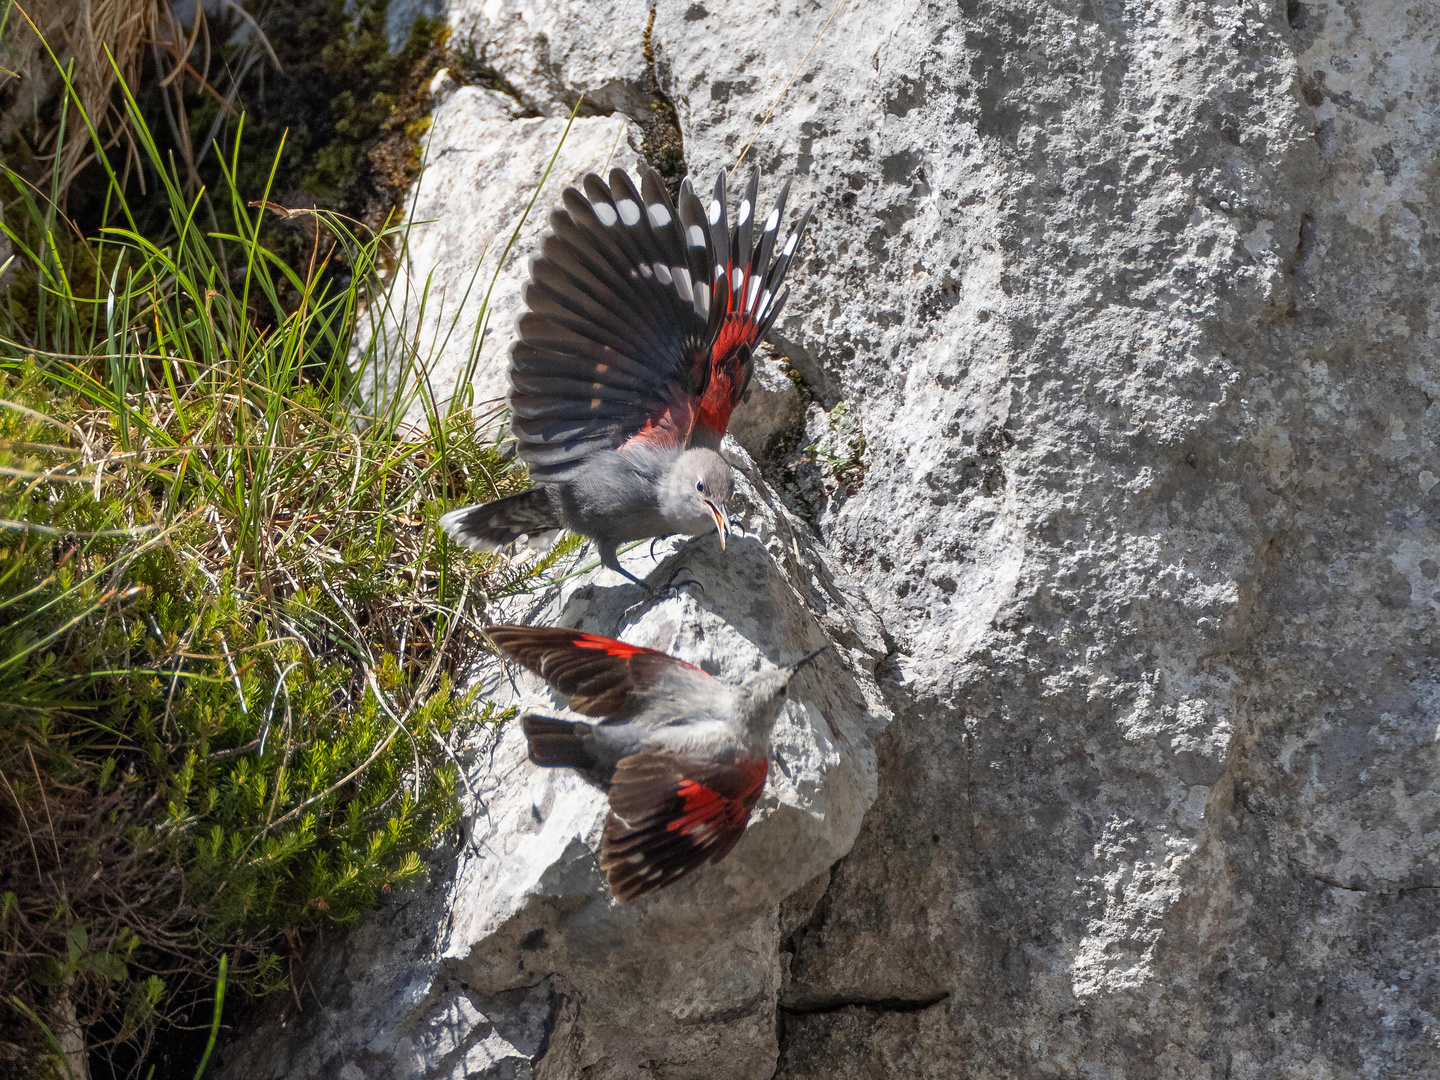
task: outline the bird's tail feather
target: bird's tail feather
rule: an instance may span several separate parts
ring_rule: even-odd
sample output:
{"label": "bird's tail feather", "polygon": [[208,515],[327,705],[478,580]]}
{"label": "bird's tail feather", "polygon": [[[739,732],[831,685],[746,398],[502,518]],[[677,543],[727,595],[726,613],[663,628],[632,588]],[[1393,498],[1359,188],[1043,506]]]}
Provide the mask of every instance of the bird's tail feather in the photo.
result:
{"label": "bird's tail feather", "polygon": [[521,493],[487,503],[452,510],[440,518],[440,525],[455,542],[473,550],[494,551],[525,537],[536,546],[546,538],[553,539],[553,534],[563,527],[554,504],[543,487],[536,487]]}
{"label": "bird's tail feather", "polygon": [[526,714],[521,719],[522,728],[528,740],[530,760],[537,765],[549,767],[567,767],[583,770],[592,769],[597,762],[581,737],[588,725],[535,714]]}

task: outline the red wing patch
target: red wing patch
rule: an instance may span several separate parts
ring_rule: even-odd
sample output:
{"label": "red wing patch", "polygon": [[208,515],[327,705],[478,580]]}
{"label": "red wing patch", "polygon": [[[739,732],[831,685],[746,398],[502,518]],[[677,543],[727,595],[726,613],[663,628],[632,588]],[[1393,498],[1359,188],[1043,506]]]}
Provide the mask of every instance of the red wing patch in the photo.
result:
{"label": "red wing patch", "polygon": [[573,645],[578,648],[593,649],[598,650],[615,657],[626,658],[651,650],[599,635],[583,633],[576,635],[573,640]]}
{"label": "red wing patch", "polygon": [[730,359],[732,371],[736,354],[741,345],[751,346],[755,343],[759,325],[754,319],[741,316],[731,316],[726,319],[712,347],[712,378],[717,371],[724,371],[726,367],[725,360]]}
{"label": "red wing patch", "polygon": [[687,778],[679,784],[676,793],[683,802],[681,815],[665,824],[666,831],[683,833],[688,836],[700,835],[711,829],[731,830],[744,827],[751,811],[761,792],[768,774],[767,762],[759,760],[747,767],[747,776],[752,784],[737,798],[728,797],[696,781]]}
{"label": "red wing patch", "polygon": [[633,443],[659,448],[684,448],[689,440],[696,418],[695,403],[688,399],[671,401],[645,420],[635,433],[620,444],[620,448]]}
{"label": "red wing patch", "polygon": [[760,326],[755,320],[742,316],[729,316],[725,320],[712,348],[711,370],[705,393],[700,401],[694,427],[707,429],[717,443],[725,432],[731,415],[748,386],[753,368],[753,358],[750,350],[758,339]]}
{"label": "red wing patch", "polygon": [[723,174],[718,178],[709,212],[713,256],[709,324],[712,336],[709,352],[710,375],[699,402],[691,443],[719,445],[732,413],[747,389],[753,369],[753,349],[764,338],[782,310],[789,293],[781,288],[812,212],[807,209],[783,243],[778,242],[790,185],[787,181],[772,211],[761,222],[756,198],[758,189],[758,170],[753,173],[739,203],[732,232]]}
{"label": "red wing patch", "polygon": [[739,840],[765,786],[769,758],[743,755],[723,764],[705,763],[662,752],[646,752],[621,760],[611,785],[611,813],[605,827],[600,864],[618,901],[624,903],[666,887],[704,863],[722,860]]}
{"label": "red wing patch", "polygon": [[714,692],[715,681],[700,668],[659,651],[633,645],[611,638],[572,629],[499,625],[485,628],[488,637],[505,655],[534,672],[567,697],[571,708],[586,715],[624,720],[643,706],[646,694],[661,680],[678,678],[699,680],[702,691]]}
{"label": "red wing patch", "polygon": [[598,650],[610,656],[627,659],[637,656],[644,656],[660,658],[674,665],[705,674],[701,668],[657,650],[636,646],[597,634],[577,633],[572,644],[578,648]]}

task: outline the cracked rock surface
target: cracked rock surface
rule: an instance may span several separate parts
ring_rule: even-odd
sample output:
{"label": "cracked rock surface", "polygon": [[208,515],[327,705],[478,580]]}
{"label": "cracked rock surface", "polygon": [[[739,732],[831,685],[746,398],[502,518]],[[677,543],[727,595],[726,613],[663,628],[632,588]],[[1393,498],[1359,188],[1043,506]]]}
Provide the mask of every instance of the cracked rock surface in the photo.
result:
{"label": "cracked rock surface", "polygon": [[[319,956],[305,1012],[275,1019],[227,1052],[227,1076],[654,1077],[1433,1077],[1440,1055],[1440,524],[1440,168],[1440,8],[1412,2],[966,0],[962,3],[661,0],[644,50],[645,6],[454,1],[447,17],[497,43],[489,55],[543,119],[489,120],[493,162],[529,176],[521,124],[553,123],[582,92],[617,110],[649,108],[651,76],[675,108],[689,169],[706,185],[746,147],[770,183],[795,175],[792,205],[817,200],[816,221],[773,343],[805,385],[745,438],[745,522],[752,539],[723,558],[704,542],[662,560],[659,575],[683,561],[707,589],[620,618],[636,597],[602,574],[528,613],[621,634],[727,672],[829,639],[841,646],[781,728],[790,778],[774,773],[761,816],[728,861],[633,912],[608,905],[593,866],[600,802],[577,782],[528,769],[514,732],[472,774],[489,808],[474,824],[483,848]],[[433,226],[449,244],[471,229],[507,230],[458,186]],[[604,161],[588,160],[566,158],[565,180]]]}

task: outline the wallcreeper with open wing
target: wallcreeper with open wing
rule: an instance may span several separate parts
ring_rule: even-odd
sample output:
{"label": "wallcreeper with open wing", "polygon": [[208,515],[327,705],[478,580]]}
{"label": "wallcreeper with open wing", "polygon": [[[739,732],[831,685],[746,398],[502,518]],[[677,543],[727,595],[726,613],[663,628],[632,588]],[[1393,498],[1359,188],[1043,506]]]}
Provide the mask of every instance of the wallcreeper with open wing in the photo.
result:
{"label": "wallcreeper with open wing", "polygon": [[768,776],[770,740],[792,678],[824,648],[787,667],[768,665],[735,686],[715,679],[699,668],[661,652],[570,629],[494,625],[485,632],[505,655],[535,672],[566,697],[572,710],[603,719],[596,725],[528,713],[520,718],[534,764],[571,768],[609,793],[610,812],[603,834],[599,863],[617,900],[627,902],[667,886],[707,861],[719,862],[739,841]]}
{"label": "wallcreeper with open wing", "polygon": [[603,565],[641,584],[618,563],[617,547],[622,542],[677,533],[699,535],[715,528],[724,547],[733,482],[732,470],[716,451],[753,372],[753,350],[772,326],[789,294],[780,288],[809,218],[809,209],[775,252],[789,184],[754,238],[758,173],[752,175],[730,231],[722,172],[707,213],[687,180],[681,183],[678,209],[654,170],[644,170],[639,192],[626,172],[616,169],[607,185],[593,174],[563,193],[563,207],[553,212],[523,296],[526,307],[510,359],[512,430],[536,487],[511,497],[448,512],[440,522],[455,542],[484,551],[566,527],[594,540]]}

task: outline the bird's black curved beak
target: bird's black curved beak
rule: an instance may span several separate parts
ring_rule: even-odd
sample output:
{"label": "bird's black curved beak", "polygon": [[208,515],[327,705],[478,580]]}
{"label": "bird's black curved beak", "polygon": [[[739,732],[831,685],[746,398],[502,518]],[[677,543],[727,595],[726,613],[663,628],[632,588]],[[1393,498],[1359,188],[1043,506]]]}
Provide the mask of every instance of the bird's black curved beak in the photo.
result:
{"label": "bird's black curved beak", "polygon": [[832,646],[828,644],[827,645],[809,654],[790,667],[790,673],[792,677],[803,668],[821,655],[829,650]]}

